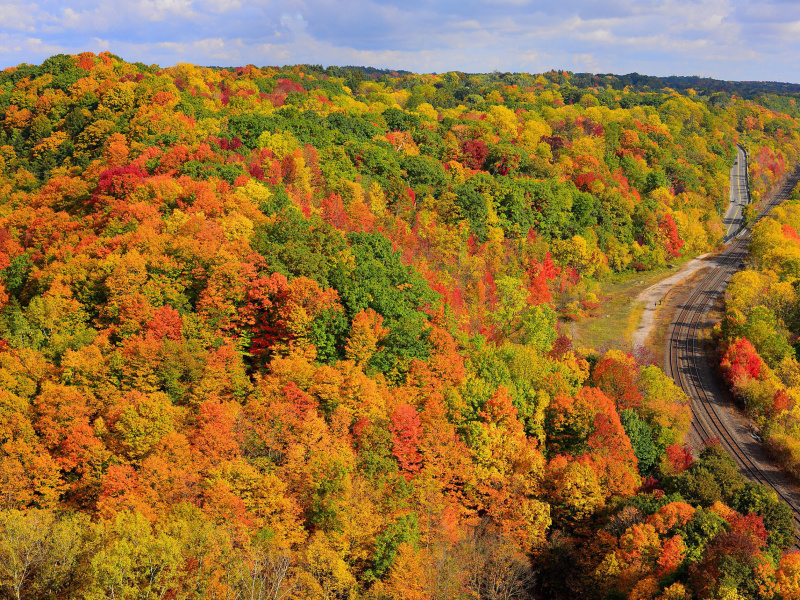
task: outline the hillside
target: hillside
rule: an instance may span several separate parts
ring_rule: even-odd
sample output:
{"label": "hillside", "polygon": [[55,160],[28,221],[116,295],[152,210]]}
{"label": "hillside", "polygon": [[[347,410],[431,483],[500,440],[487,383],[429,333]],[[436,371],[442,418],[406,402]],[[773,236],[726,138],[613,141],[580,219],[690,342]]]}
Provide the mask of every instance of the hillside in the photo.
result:
{"label": "hillside", "polygon": [[688,399],[657,366],[619,349],[574,348],[566,325],[599,315],[598,285],[609,278],[655,269],[716,247],[722,237],[730,165],[737,142],[749,150],[752,197],[756,198],[799,160],[800,120],[775,110],[793,99],[776,94],[763,101],[605,86],[565,74],[422,75],[311,67],[162,68],[86,53],[4,70],[0,78],[0,463],[0,585],[8,598],[659,598],[774,597],[799,593],[791,516],[772,491],[746,482],[729,459],[713,444],[695,460],[683,446],[690,419]]}

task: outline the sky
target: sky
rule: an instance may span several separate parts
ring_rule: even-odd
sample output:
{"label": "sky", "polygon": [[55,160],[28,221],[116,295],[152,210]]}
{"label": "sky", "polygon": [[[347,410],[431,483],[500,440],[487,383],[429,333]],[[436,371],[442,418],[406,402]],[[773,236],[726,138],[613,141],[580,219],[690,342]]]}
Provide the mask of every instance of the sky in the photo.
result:
{"label": "sky", "polygon": [[0,0],[0,67],[39,62],[54,54],[109,51],[128,61],[171,66],[181,62],[218,66],[315,64],[328,65],[358,65],[423,72],[542,72],[554,69],[580,72],[657,75],[700,75],[719,79],[800,82],[800,2],[796,0],[353,0],[68,0]]}

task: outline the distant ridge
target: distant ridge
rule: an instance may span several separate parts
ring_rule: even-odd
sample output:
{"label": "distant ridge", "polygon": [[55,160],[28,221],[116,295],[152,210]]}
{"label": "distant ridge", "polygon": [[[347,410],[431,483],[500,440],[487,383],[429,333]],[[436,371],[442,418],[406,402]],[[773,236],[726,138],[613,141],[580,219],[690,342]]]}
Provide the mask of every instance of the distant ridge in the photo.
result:
{"label": "distant ridge", "polygon": [[676,76],[660,77],[644,75],[635,72],[625,75],[580,73],[574,74],[574,79],[582,80],[592,78],[603,79],[615,89],[621,89],[626,86],[630,86],[642,91],[669,88],[680,90],[693,89],[697,91],[705,91],[735,93],[744,97],[748,97],[760,93],[800,93],[800,84],[784,82],[762,81],[731,81],[695,76]]}

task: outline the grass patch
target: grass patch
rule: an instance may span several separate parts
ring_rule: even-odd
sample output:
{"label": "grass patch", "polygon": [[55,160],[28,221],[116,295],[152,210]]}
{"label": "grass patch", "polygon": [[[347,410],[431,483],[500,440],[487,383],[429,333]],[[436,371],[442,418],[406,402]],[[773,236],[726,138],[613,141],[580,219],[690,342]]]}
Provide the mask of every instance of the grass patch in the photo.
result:
{"label": "grass patch", "polygon": [[638,327],[645,309],[645,304],[642,302],[634,302],[627,319],[627,325],[623,333],[623,338],[630,340],[632,336]]}
{"label": "grass patch", "polygon": [[642,303],[636,301],[636,297],[643,291],[652,285],[674,274],[690,259],[688,258],[672,268],[664,268],[644,273],[622,273],[600,282],[597,294],[601,304],[597,317],[585,318],[578,322],[570,322],[562,323],[563,330],[572,337],[574,346],[592,348],[598,351],[604,351],[610,348],[616,348],[626,351],[631,351],[631,336],[638,326],[644,307]]}

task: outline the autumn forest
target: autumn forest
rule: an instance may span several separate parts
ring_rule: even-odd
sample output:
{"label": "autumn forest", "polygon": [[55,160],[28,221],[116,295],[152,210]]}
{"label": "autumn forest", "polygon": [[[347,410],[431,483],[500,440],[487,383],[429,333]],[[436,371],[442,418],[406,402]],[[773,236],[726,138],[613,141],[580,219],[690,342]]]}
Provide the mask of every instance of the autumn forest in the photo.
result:
{"label": "autumn forest", "polygon": [[[714,439],[695,449],[686,444],[692,414],[688,399],[647,352],[624,343],[591,349],[576,343],[570,329],[604,312],[603,282],[657,271],[720,247],[736,145],[747,149],[750,196],[755,203],[800,162],[800,91],[767,86],[717,87],[564,72],[421,75],[359,68],[146,66],[111,55],[86,53],[3,70],[0,79],[0,597],[16,599],[415,600],[607,599],[654,600],[800,598],[800,560],[791,512],[772,490],[748,481]],[[800,193],[754,227],[747,268],[734,276],[713,335],[721,377],[758,425],[773,457],[800,481]]]}

